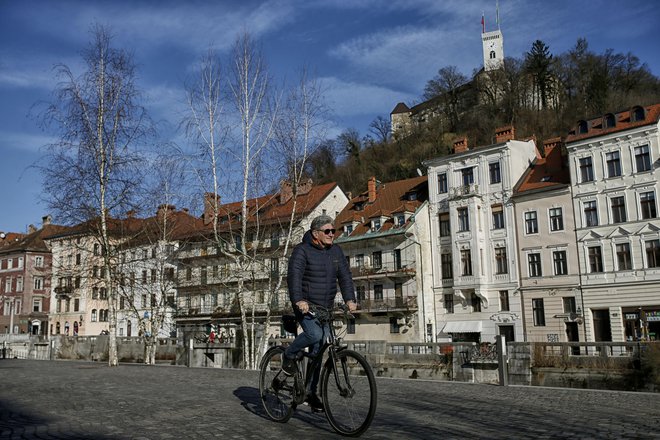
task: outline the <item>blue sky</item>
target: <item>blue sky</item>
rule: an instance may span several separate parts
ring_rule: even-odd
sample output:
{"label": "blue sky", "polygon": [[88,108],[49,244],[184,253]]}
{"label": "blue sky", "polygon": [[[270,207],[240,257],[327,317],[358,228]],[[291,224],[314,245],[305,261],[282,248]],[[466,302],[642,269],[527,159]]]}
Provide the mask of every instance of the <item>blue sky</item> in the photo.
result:
{"label": "blue sky", "polygon": [[[55,84],[52,66],[60,61],[80,73],[80,52],[90,40],[89,27],[95,22],[112,27],[115,46],[132,50],[138,67],[139,83],[146,95],[151,117],[176,127],[182,112],[183,82],[211,44],[225,54],[240,31],[247,30],[260,41],[271,73],[276,80],[294,79],[305,64],[325,86],[327,103],[334,112],[332,136],[351,126],[366,135],[369,122],[378,116],[388,117],[397,102],[418,103],[426,82],[443,66],[455,65],[468,76],[482,64],[481,15],[485,13],[487,30],[495,29],[496,0],[350,0],[196,1],[172,0],[148,1],[0,0],[0,227],[0,231],[24,232],[29,224],[39,225],[48,208],[39,199],[43,179],[30,165],[40,160],[40,148],[50,140],[50,133],[43,132],[29,115],[31,106],[41,100],[49,100]],[[607,0],[499,0],[499,11],[506,56],[521,57],[535,39],[542,39],[556,55],[573,47],[578,37],[586,37],[592,50],[599,53],[608,48],[636,54],[656,76],[660,75],[660,58],[657,43],[660,6],[656,0],[621,1]]]}

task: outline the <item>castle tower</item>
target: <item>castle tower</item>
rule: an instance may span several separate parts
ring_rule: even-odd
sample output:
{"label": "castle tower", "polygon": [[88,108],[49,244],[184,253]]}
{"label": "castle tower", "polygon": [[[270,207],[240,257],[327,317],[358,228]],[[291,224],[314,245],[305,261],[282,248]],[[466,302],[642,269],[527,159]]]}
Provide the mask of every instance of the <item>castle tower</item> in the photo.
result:
{"label": "castle tower", "polygon": [[487,71],[495,70],[502,67],[504,59],[503,42],[503,37],[499,25],[499,8],[497,5],[497,16],[496,20],[498,28],[497,30],[488,32],[485,31],[485,19],[482,14],[482,41],[484,66],[484,70]]}

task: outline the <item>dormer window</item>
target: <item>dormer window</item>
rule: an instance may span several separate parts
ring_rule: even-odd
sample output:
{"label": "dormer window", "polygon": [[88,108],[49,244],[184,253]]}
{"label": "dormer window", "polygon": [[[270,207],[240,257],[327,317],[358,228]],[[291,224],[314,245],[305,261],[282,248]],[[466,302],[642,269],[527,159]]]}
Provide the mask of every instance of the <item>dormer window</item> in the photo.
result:
{"label": "dormer window", "polygon": [[608,129],[606,128],[611,128],[615,127],[616,123],[615,117],[614,114],[608,113],[610,114],[606,114],[603,118],[603,128]]}
{"label": "dormer window", "polygon": [[406,195],[406,199],[409,201],[413,201],[417,200],[417,193],[415,192],[408,192]]}
{"label": "dormer window", "polygon": [[358,202],[360,203],[355,203],[354,208],[357,211],[362,211],[364,208],[364,203],[362,202]]}
{"label": "dormer window", "polygon": [[375,232],[381,229],[381,219],[379,218],[375,218],[377,219],[373,219],[371,223],[371,231],[374,232]]}
{"label": "dormer window", "polygon": [[406,220],[405,218],[405,214],[397,214],[395,217],[395,225],[398,227],[400,227],[404,225]]}
{"label": "dormer window", "polygon": [[631,114],[631,122],[635,122],[642,121],[645,119],[645,112],[643,107],[639,106],[636,106],[632,109]]}
{"label": "dormer window", "polygon": [[577,134],[586,134],[588,131],[588,125],[587,121],[582,120],[578,122],[577,130]]}
{"label": "dormer window", "polygon": [[344,234],[345,236],[349,236],[353,231],[353,226],[352,224],[348,224],[344,226]]}

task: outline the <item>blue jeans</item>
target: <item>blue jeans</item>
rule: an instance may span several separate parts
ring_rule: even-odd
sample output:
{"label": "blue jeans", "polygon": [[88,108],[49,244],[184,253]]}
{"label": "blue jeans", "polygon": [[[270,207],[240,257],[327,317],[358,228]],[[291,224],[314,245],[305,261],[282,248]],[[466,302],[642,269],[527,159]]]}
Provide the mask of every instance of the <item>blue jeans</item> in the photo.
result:
{"label": "blue jeans", "polygon": [[[310,355],[315,356],[321,348],[324,331],[327,336],[330,330],[327,323],[324,329],[320,322],[314,317],[306,314],[301,317],[299,313],[295,313],[303,330],[285,350],[285,355],[289,358],[295,358],[300,351],[307,347],[311,347]],[[320,375],[320,365],[314,372],[310,385],[309,392],[316,393]]]}

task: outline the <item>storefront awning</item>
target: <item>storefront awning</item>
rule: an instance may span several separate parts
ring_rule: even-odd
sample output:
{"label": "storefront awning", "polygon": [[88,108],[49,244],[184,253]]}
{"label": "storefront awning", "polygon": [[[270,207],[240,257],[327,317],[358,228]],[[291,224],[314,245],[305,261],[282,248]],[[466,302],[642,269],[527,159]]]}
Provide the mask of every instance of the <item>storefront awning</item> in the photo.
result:
{"label": "storefront awning", "polygon": [[455,321],[453,322],[448,322],[444,327],[442,331],[444,333],[480,333],[482,329],[482,321]]}

